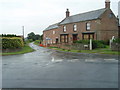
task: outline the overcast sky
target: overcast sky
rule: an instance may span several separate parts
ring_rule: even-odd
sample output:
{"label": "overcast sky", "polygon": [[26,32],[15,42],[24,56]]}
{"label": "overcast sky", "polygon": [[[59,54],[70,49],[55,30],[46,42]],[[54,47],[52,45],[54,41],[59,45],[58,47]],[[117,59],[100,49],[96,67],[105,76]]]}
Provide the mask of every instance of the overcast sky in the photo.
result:
{"label": "overcast sky", "polygon": [[[73,15],[89,11],[104,8],[105,6],[105,0],[0,0],[0,13],[1,11],[0,18],[0,29],[3,34],[13,34],[22,35],[22,26],[25,26],[25,35],[26,37],[28,33],[33,32],[36,34],[40,34],[41,35],[44,29],[48,27],[50,25],[59,22],[63,19],[65,18],[65,13],[67,8],[69,8],[70,14],[71,15]],[[111,8],[117,17],[118,13],[118,1],[120,0],[111,0]]]}

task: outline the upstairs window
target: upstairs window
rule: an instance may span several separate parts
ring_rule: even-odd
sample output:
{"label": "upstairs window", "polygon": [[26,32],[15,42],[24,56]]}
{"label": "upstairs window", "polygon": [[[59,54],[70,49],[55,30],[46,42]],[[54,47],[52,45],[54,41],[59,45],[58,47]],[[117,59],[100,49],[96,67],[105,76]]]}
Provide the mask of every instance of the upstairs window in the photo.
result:
{"label": "upstairs window", "polygon": [[75,23],[73,26],[73,31],[76,32],[77,30],[77,25]]}
{"label": "upstairs window", "polygon": [[86,30],[90,30],[91,26],[90,23],[86,23]]}
{"label": "upstairs window", "polygon": [[66,32],[66,26],[63,27],[63,32]]}
{"label": "upstairs window", "polygon": [[55,34],[55,31],[53,31],[53,34]]}

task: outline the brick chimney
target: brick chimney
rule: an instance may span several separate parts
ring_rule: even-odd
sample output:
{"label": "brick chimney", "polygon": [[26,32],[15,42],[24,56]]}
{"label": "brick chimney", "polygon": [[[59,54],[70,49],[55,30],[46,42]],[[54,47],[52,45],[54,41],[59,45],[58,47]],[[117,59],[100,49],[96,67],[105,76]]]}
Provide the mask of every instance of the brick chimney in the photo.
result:
{"label": "brick chimney", "polygon": [[110,8],[110,0],[105,0],[105,8],[111,9]]}
{"label": "brick chimney", "polygon": [[66,18],[70,16],[69,8],[68,10],[67,8],[66,14]]}

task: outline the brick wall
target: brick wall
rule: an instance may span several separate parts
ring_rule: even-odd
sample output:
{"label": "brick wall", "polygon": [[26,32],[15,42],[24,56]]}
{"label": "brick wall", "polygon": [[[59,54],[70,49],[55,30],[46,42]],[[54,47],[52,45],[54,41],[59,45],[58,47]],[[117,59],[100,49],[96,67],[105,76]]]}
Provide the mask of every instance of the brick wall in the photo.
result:
{"label": "brick wall", "polygon": [[[71,43],[73,43],[73,34],[78,34],[77,36],[77,40],[82,40],[83,38],[83,37],[82,33],[85,32],[94,32],[94,40],[109,40],[113,37],[112,36],[118,37],[118,23],[117,19],[109,8],[99,19],[87,21],[80,22],[67,24],[65,25],[58,25],[60,26],[56,29],[53,29],[46,31],[43,32],[43,36],[44,40],[43,43],[44,45],[48,43],[48,40],[46,40],[46,37],[50,38],[52,40],[49,40],[49,44],[53,44],[56,43],[56,38],[58,38],[58,43],[62,43],[60,41],[60,34],[68,34],[68,41],[69,45]],[[91,25],[91,29],[90,30],[86,30],[86,23],[88,23],[88,21]],[[74,30],[73,32],[73,25],[75,24],[77,25],[77,29],[76,33]],[[63,27],[66,26],[67,31],[65,32],[63,32]],[[110,16],[108,15],[112,14],[113,15],[110,19]],[[53,34],[53,31],[55,31],[55,34]]]}
{"label": "brick wall", "polygon": [[69,45],[71,44],[53,44],[48,46],[52,47],[56,47],[61,48],[67,50],[89,50],[89,45],[87,45],[88,47],[83,46],[86,44],[78,44],[72,43],[74,44]]}
{"label": "brick wall", "polygon": [[[59,32],[57,28],[49,30],[46,31],[43,31],[43,43],[44,45],[49,44],[55,44],[56,42],[57,37],[59,39],[58,35],[59,37]],[[48,38],[49,38],[49,40],[45,39]]]}
{"label": "brick wall", "polygon": [[120,51],[120,44],[118,43],[112,43],[111,46],[111,50],[116,51]]}

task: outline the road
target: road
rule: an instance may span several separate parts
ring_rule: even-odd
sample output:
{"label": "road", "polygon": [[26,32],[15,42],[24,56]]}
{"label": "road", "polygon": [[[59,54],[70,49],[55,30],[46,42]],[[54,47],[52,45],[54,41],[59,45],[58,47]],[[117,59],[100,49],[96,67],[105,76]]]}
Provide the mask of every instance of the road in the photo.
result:
{"label": "road", "polygon": [[114,55],[107,55],[93,54],[89,54],[71,53],[63,52],[52,50],[34,45],[32,42],[31,44],[29,45],[37,51],[33,51],[35,52],[20,55],[4,56],[2,58],[2,87],[5,88],[117,88],[118,86],[118,57]]}

